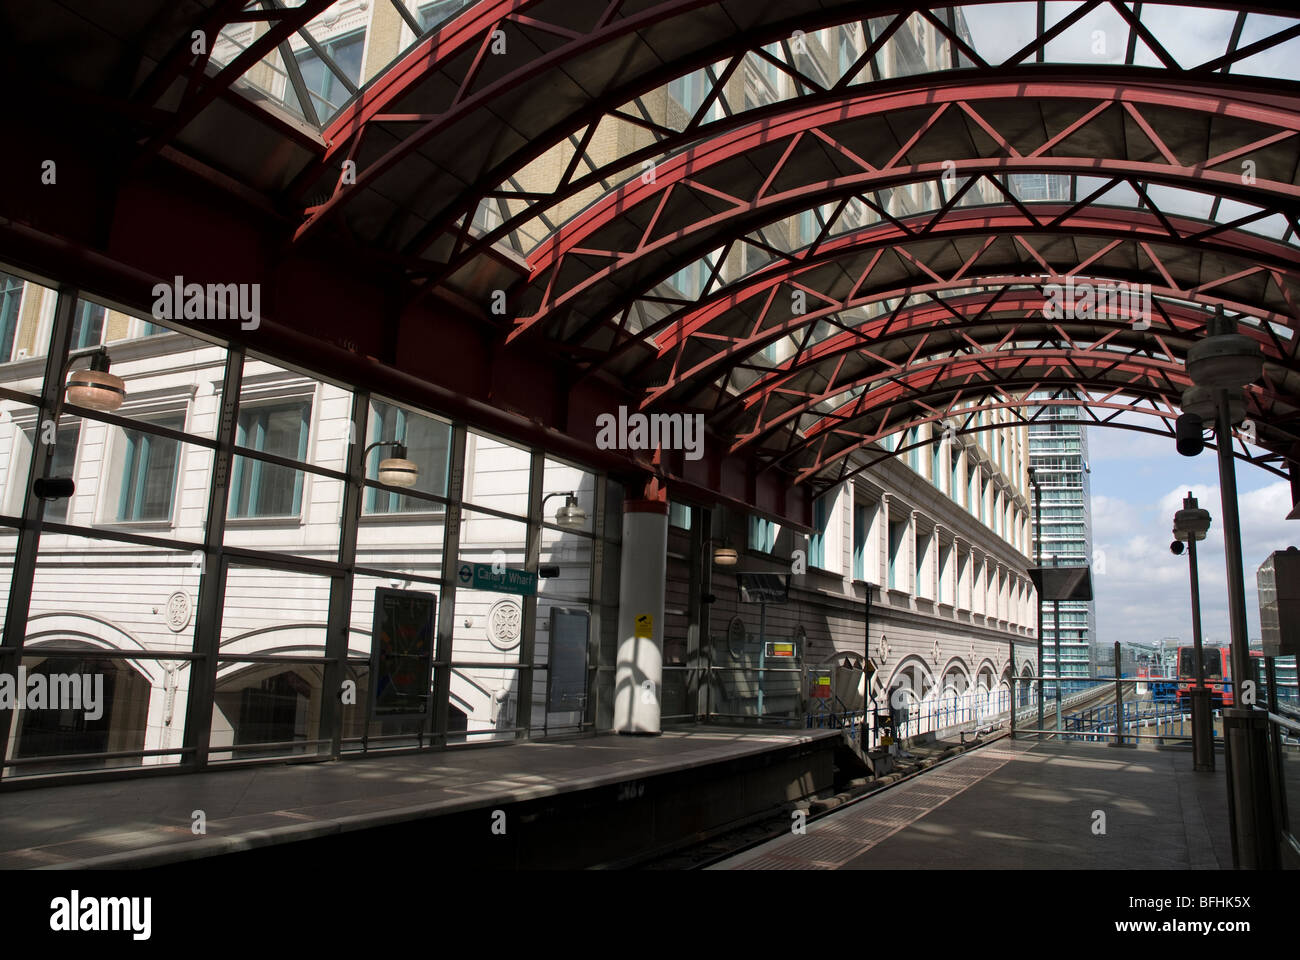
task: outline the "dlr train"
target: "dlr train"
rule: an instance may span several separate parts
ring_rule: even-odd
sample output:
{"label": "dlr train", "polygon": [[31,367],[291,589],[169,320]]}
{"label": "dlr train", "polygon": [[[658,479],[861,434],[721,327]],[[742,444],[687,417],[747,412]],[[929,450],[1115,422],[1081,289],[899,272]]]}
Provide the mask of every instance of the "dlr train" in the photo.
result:
{"label": "dlr train", "polygon": [[[1212,706],[1216,708],[1223,706],[1234,706],[1234,695],[1229,650],[1225,647],[1202,646],[1204,684],[1210,689]],[[1195,646],[1182,646],[1177,649],[1177,680],[1176,697],[1179,704],[1187,705],[1191,689],[1196,685]],[[1250,651],[1253,665],[1261,655],[1259,651]]]}

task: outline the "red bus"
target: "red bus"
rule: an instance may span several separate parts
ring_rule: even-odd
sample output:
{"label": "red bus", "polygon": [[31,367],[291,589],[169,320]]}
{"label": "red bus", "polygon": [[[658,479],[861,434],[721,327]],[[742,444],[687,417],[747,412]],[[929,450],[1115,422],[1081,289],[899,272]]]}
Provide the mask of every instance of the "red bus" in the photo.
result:
{"label": "red bus", "polygon": [[[1212,707],[1234,706],[1229,648],[1224,647],[1202,646],[1204,684],[1211,690]],[[1177,687],[1176,696],[1179,704],[1186,704],[1192,688],[1195,684],[1195,646],[1182,646],[1177,649]],[[1250,656],[1256,658],[1261,656],[1260,651],[1250,651]]]}

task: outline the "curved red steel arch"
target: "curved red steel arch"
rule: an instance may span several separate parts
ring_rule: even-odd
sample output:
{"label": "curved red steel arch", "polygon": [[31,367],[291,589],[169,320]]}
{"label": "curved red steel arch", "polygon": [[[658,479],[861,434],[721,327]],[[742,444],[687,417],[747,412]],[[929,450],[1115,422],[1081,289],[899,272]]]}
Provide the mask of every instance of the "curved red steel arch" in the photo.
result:
{"label": "curved red steel arch", "polygon": [[[1047,151],[1104,118],[1107,107],[1120,107],[1148,130],[1169,125],[1168,115],[1145,116],[1143,108],[1175,109],[1201,115],[1192,122],[1207,122],[1216,116],[1234,118],[1274,129],[1265,135],[1239,145],[1218,163],[1227,163],[1245,154],[1242,147],[1266,148],[1295,136],[1300,99],[1276,94],[1263,99],[1246,84],[1205,83],[1196,87],[1150,77],[1115,79],[1114,71],[1080,67],[1056,77],[1039,65],[1017,77],[978,77],[957,87],[946,70],[850,87],[839,97],[817,92],[711,120],[697,128],[675,131],[578,176],[566,177],[548,195],[529,198],[522,210],[464,246],[436,276],[449,276],[456,267],[533,219],[617,173],[648,161],[655,164],[655,183],[647,184],[634,177],[570,220],[529,254],[534,261],[558,235],[568,237],[613,207],[625,211],[632,205],[654,201],[655,196],[677,184],[689,184],[697,173],[728,157],[729,144],[769,144],[810,130],[829,146],[837,141],[825,129],[903,109],[960,103],[972,123],[993,131],[998,146],[1008,146],[1017,134],[997,131],[998,122],[977,114],[970,104],[1003,98],[1019,99],[1025,90],[1039,103],[1087,101],[1089,110],[1027,153],[1013,147],[997,157],[956,155],[927,163],[904,164],[897,156],[884,169],[864,170],[864,183],[886,185],[897,177],[918,178],[926,173],[960,175],[985,172],[1069,169],[1075,161],[1066,156],[1047,156]],[[1209,174],[1225,193],[1247,193],[1239,175],[1209,171],[1216,163],[1172,164],[1167,146],[1159,161],[1127,162],[1089,156],[1089,170],[1143,175],[1153,180],[1177,183],[1197,176],[1197,169]],[[1265,196],[1275,186],[1287,197],[1290,181],[1268,181],[1260,188]],[[692,148],[703,134],[710,139]]]}
{"label": "curved red steel arch", "polygon": [[[327,151],[299,180],[292,192],[299,195],[341,160],[358,156],[358,143],[372,126],[389,124],[405,127],[403,134],[388,133],[393,145],[363,167],[352,190],[335,190],[325,203],[309,208],[300,237],[340,208],[362,187],[439,135],[490,111],[506,127],[513,115],[497,102],[513,94],[508,106],[523,115],[534,101],[518,92],[532,90],[541,98],[557,84],[547,84],[547,76],[571,86],[576,75],[587,98],[489,170],[470,171],[464,198],[428,217],[435,231],[451,224],[511,173],[600,116],[674,78],[716,62],[738,57],[757,46],[788,38],[795,29],[810,31],[863,18],[897,15],[886,32],[893,32],[907,14],[917,13],[946,35],[949,29],[924,3],[879,1],[866,10],[855,0],[788,0],[770,7],[719,0],[660,0],[625,14],[622,0],[608,0],[588,6],[546,4],[543,0],[482,0],[384,70],[326,130]],[[554,40],[552,44],[533,44],[520,55],[512,52],[487,68],[492,31],[512,23]],[[1195,68],[1201,73],[1183,67],[1156,45],[1155,49],[1165,71],[1192,79],[1247,57],[1258,45],[1273,46],[1292,35],[1284,32]],[[1022,63],[1098,5],[1094,0],[1065,15],[1012,58]],[[433,104],[407,104],[433,74],[443,77],[446,88]],[[661,46],[671,36],[672,51],[654,57],[645,46],[645,35],[656,31]],[[1295,11],[1282,4],[1252,3],[1241,7],[1287,17]],[[963,52],[975,65],[972,73],[994,74],[997,70],[964,45]],[[1222,0],[1186,0],[1189,7],[1237,7]],[[639,56],[630,57],[627,50],[640,40]]]}
{"label": "curved red steel arch", "polygon": [[[1074,381],[1062,384],[1070,389],[1067,396],[1026,401],[1022,398],[1010,401],[978,402],[968,407],[916,416],[862,435],[853,452],[864,449],[885,437],[904,429],[931,423],[945,422],[954,425],[951,436],[964,436],[1000,428],[1004,425],[955,426],[953,420],[970,418],[979,413],[1000,410],[1020,411],[1027,407],[1045,407],[1060,406],[1085,408],[1093,418],[1087,425],[1145,433],[1173,441],[1176,437],[1172,426],[1180,411],[1172,405],[1160,406],[1156,398],[1145,398],[1154,404],[1149,407],[1110,399],[1080,398],[1073,391]],[[879,464],[937,441],[926,439],[910,444],[901,444],[892,450],[881,448],[875,451],[857,467],[845,470],[828,484],[840,483]],[[1273,464],[1285,459],[1274,454],[1252,455],[1243,443],[1241,449],[1234,448],[1233,454],[1238,460],[1255,465],[1286,480],[1290,474]],[[1166,425],[1163,430],[1135,423],[1115,420],[1120,415],[1133,415],[1160,420]],[[1091,412],[1096,411],[1114,411],[1104,419]],[[1018,417],[1019,424],[1033,423],[1033,418]],[[1108,396],[1120,396],[1123,392],[1110,388]],[[1216,443],[1207,439],[1205,447],[1216,450]],[[924,397],[920,397],[917,405],[924,410]],[[783,460],[783,456],[769,463],[768,468]],[[817,477],[807,477],[808,482],[817,483]]]}
{"label": "curved red steel arch", "polygon": [[[1155,265],[1136,277],[1117,278],[1175,285],[1165,267],[1148,249],[1152,245],[1179,247],[1199,255],[1210,253],[1239,265],[1242,271],[1266,271],[1292,281],[1300,293],[1300,276],[1293,247],[1266,237],[1189,218],[1126,208],[1096,208],[1074,211],[1066,204],[1038,203],[1029,206],[1010,204],[963,207],[936,214],[928,212],[903,220],[881,222],[803,250],[769,265],[740,281],[749,292],[759,283],[789,282],[803,270],[865,251],[905,249],[908,245],[957,238],[986,238],[986,247],[1002,236],[1021,238],[1032,235],[1078,237],[1082,236],[1144,245]],[[560,310],[575,304],[580,295],[598,285],[606,292],[610,280],[630,262],[630,258],[594,271],[559,294],[553,289],[554,270],[543,294],[543,307],[533,314],[519,319],[507,340],[513,340]],[[595,303],[584,303],[584,311],[596,316],[611,317],[640,296],[683,263],[695,262],[696,256],[687,253],[657,271],[656,276],[637,281],[641,284],[634,292],[608,293]],[[688,330],[729,308],[732,292],[725,287],[710,294],[706,304],[653,325],[657,330],[679,325]],[[1054,271],[1043,257],[1030,247],[1030,254],[1044,266],[1044,274],[1064,277],[1080,267],[1077,260]],[[708,233],[700,243],[711,250],[728,240]],[[925,266],[922,258],[909,258],[938,283],[944,279]],[[652,244],[657,248],[672,247],[681,236],[673,236]],[[705,232],[711,218],[696,225],[691,232]],[[811,298],[828,299],[815,290],[808,289]],[[1268,310],[1268,306],[1255,303],[1250,310]]]}
{"label": "curved red steel arch", "polygon": [[[857,19],[863,12],[860,0],[787,0],[763,10],[739,11],[746,28],[737,30],[734,19],[700,16],[703,9],[720,5],[718,0],[662,0],[624,13],[624,0],[606,0],[590,5],[556,5],[550,0],[481,0],[411,49],[369,84],[323,131],[328,149],[297,180],[291,192],[299,195],[327,170],[359,153],[358,143],[378,124],[415,125],[374,161],[359,169],[351,190],[335,189],[327,202],[306,209],[307,218],[294,235],[301,239],[387,170],[451,128],[492,112],[499,122],[507,122],[491,105],[504,94],[532,88],[544,102],[554,87],[540,80],[550,72],[563,77],[583,62],[587,87],[601,91],[584,107],[567,111],[562,122],[513,153],[505,169],[516,169],[561,141],[567,132],[583,125],[586,114],[597,115],[685,72],[713,63],[736,49],[786,38],[796,29],[812,30]],[[670,62],[645,60],[632,64],[608,51],[646,31],[694,14],[676,38],[687,47]],[[525,51],[517,64],[514,54],[492,55],[493,33],[512,22],[558,39],[553,49]],[[405,99],[432,76],[446,72],[451,90],[434,111],[401,110]],[[880,15],[928,9],[918,2],[880,3]],[[501,56],[507,63],[488,71],[489,56]],[[443,210],[443,223],[456,218]]]}
{"label": "curved red steel arch", "polygon": [[[855,175],[832,180],[836,189],[855,184],[866,190],[942,176],[949,171],[954,178],[974,173],[1020,171],[1129,175],[1202,189],[1207,185],[1276,202],[1300,200],[1300,187],[1288,181],[1259,178],[1247,190],[1239,168],[1230,173],[1211,169],[1300,134],[1300,96],[1273,96],[1261,102],[1250,90],[1223,86],[1191,90],[1182,85],[1150,81],[1040,80],[1027,70],[1027,77],[942,86],[922,83],[903,91],[846,98],[838,102],[804,107],[796,102],[778,116],[715,136],[656,165],[653,182],[634,177],[570,219],[529,256],[534,279],[573,249],[601,250],[591,237],[639,207],[658,208],[678,186],[696,184],[715,166],[751,154],[756,148],[784,145],[782,158],[768,173],[768,184],[785,169],[789,149],[810,134],[860,169]],[[1107,107],[1122,107],[1149,129],[1142,106],[1187,111],[1194,122],[1205,123],[1216,117],[1240,119],[1266,128],[1264,135],[1200,162],[1182,164],[1158,136],[1155,141],[1164,158],[1159,163],[1081,153],[1072,155],[1051,154],[1098,120]],[[1080,117],[1024,155],[1010,143],[1013,134],[1000,132],[973,107],[975,103],[1018,100],[1083,102],[1089,106]],[[931,109],[930,117],[885,165],[870,164],[827,131],[854,121],[919,108]],[[999,148],[996,155],[956,155],[917,164],[901,162],[911,148],[950,111],[964,111],[972,123],[982,126]],[[793,191],[763,192],[755,206],[776,204]],[[815,181],[799,188],[800,195],[821,184]],[[737,197],[737,213],[745,209]]]}
{"label": "curved red steel arch", "polygon": [[[733,396],[715,412],[715,420],[724,419],[738,407],[754,416],[753,422],[740,421],[735,424],[736,439],[730,447],[732,453],[756,441],[788,422],[810,411],[814,406],[873,379],[883,379],[907,366],[909,370],[918,362],[916,352],[901,363],[877,356],[880,346],[892,340],[915,336],[919,332],[961,332],[969,346],[983,345],[975,336],[981,329],[996,330],[1015,325],[1015,321],[995,318],[973,321],[957,318],[934,304],[870,321],[820,342],[805,355],[796,355]],[[842,359],[836,364],[826,383],[815,391],[790,385],[796,376],[854,353],[863,353],[877,363],[866,371],[858,370],[841,380]],[[1090,354],[1132,327],[1122,320],[1092,322],[1088,325],[1105,332],[1083,351]],[[1170,319],[1186,334],[1204,329],[1203,313],[1185,308],[1170,312]],[[1276,356],[1275,346],[1261,332],[1246,328],[1246,332],[1258,341],[1268,357],[1295,370],[1289,359]],[[1256,412],[1268,410],[1275,391],[1253,386],[1250,392]],[[1042,297],[1024,297],[1011,305],[1012,310],[1041,307]],[[983,307],[994,301],[991,296],[970,297],[956,307]],[[777,393],[785,400],[800,398],[769,415],[768,402]],[[953,349],[953,343],[942,343],[930,349],[942,353]],[[1085,336],[1068,337],[1072,349],[1078,349]],[[886,335],[872,338],[870,332],[890,328]],[[1010,338],[1008,334],[995,341],[995,348]],[[1113,356],[1114,350],[1102,355]]]}
{"label": "curved red steel arch", "polygon": [[[1013,290],[1002,289],[950,298],[941,302],[929,301],[873,318],[834,334],[797,352],[730,398],[717,412],[721,414],[734,407],[750,408],[776,387],[790,391],[786,385],[794,378],[842,356],[869,349],[874,351],[884,344],[920,333],[964,332],[970,334],[984,328],[999,328],[1016,324],[1017,318],[1002,315],[1008,312],[1042,316],[1047,299],[1040,290]],[[1177,303],[1162,304],[1162,318],[1169,322],[1168,337],[1190,339],[1205,331],[1205,311]],[[1097,319],[1076,322],[1062,321],[1062,325],[1087,325],[1111,338],[1117,333],[1132,330],[1134,322],[1145,319],[1125,303],[1113,319]],[[1282,353],[1264,331],[1246,327],[1241,332],[1257,341],[1266,358],[1300,371],[1292,357]]]}
{"label": "curved red steel arch", "polygon": [[[852,289],[850,301],[864,290],[883,298],[911,293],[911,285],[891,278],[874,287],[865,282],[885,251],[897,252],[911,242],[928,242],[945,237],[995,239],[1004,232],[1020,238],[1042,233],[1057,234],[1068,227],[1069,233],[1125,243],[1145,244],[1145,252],[1157,265],[1144,278],[1172,288],[1180,298],[1195,290],[1201,292],[1226,282],[1224,277],[1189,289],[1176,286],[1149,246],[1174,246],[1201,254],[1208,248],[1241,264],[1240,277],[1259,274],[1300,287],[1300,268],[1295,264],[1295,251],[1285,244],[1239,231],[1220,230],[1217,242],[1172,237],[1163,223],[1192,228],[1199,225],[1175,217],[1168,220],[1136,211],[1107,211],[1103,214],[1076,215],[1057,228],[1047,228],[1012,206],[966,208],[952,212],[922,237],[912,237],[891,223],[877,224],[835,239],[813,257],[792,258],[775,264],[738,283],[739,290],[719,290],[707,302],[649,326],[637,336],[646,337],[671,328],[673,332],[656,348],[660,359],[708,327],[709,323],[742,303],[755,302],[752,328],[747,335],[732,338],[728,351],[718,351],[688,367],[673,370],[666,383],[648,391],[643,406],[655,401],[686,379],[706,375],[708,371],[810,322],[811,311],[785,320],[769,318],[778,289],[797,284],[799,274],[828,261],[876,253]],[[978,272],[965,277],[969,259],[953,276],[943,277],[922,266],[934,283],[977,285]],[[844,303],[805,287],[810,305],[820,298],[827,308],[846,309]],[[1068,269],[1056,274],[1045,261],[1037,284],[1067,279]],[[1140,278],[1112,274],[1101,279],[1135,282]],[[1245,303],[1247,312],[1260,311],[1259,304]],[[1294,329],[1294,316],[1282,318]],[[1039,212],[1050,215],[1050,206]]]}

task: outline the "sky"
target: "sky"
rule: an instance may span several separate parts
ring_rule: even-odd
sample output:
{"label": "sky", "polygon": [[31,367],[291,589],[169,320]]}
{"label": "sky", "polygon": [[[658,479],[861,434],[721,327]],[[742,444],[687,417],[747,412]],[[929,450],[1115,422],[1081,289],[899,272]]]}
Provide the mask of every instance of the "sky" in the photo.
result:
{"label": "sky", "polygon": [[[1115,428],[1090,427],[1088,433],[1093,532],[1093,574],[1097,621],[1096,642],[1155,641],[1167,636],[1191,641],[1190,584],[1187,553],[1175,557],[1170,551],[1173,516],[1189,490],[1213,518],[1206,540],[1197,545],[1204,641],[1227,644],[1229,634],[1221,501],[1215,452],[1208,448],[1195,458],[1181,457],[1170,438]],[[1259,616],[1255,572],[1270,552],[1300,542],[1300,522],[1284,519],[1292,506],[1289,483],[1256,466],[1237,461],[1237,479],[1247,605],[1251,638],[1259,637]]]}

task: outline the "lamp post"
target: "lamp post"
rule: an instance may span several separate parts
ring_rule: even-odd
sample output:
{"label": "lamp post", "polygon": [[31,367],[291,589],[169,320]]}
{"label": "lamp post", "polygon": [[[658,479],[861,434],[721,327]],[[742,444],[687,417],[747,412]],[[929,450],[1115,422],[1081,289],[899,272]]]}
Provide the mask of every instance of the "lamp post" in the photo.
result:
{"label": "lamp post", "polygon": [[1209,512],[1198,506],[1196,498],[1189,492],[1183,503],[1183,509],[1176,512],[1173,527],[1174,542],[1170,547],[1176,555],[1182,552],[1183,543],[1188,544],[1195,667],[1195,685],[1190,692],[1192,723],[1194,770],[1212,772],[1215,768],[1209,689],[1205,684],[1199,594],[1199,585],[1196,543],[1205,538],[1211,523]]}
{"label": "lamp post", "polygon": [[[1246,690],[1249,658],[1245,594],[1232,433],[1233,415],[1244,408],[1243,387],[1261,376],[1263,363],[1261,349],[1250,337],[1237,333],[1235,321],[1224,315],[1221,305],[1207,323],[1207,336],[1187,349],[1186,369],[1193,383],[1212,392],[1221,494],[1230,624],[1230,658],[1234,692]],[[1275,867],[1277,855],[1269,780],[1267,717],[1252,706],[1243,706],[1243,696],[1234,696],[1234,707],[1222,711],[1234,866],[1252,869]]]}
{"label": "lamp post", "polygon": [[[1036,626],[1038,687],[1037,730],[1042,731],[1044,722],[1043,682],[1043,601],[1040,589],[1036,589],[1037,622]],[[1028,470],[1029,481],[1034,491],[1034,544],[1035,566],[1041,569],[1042,530],[1041,519],[1041,491],[1036,475],[1036,469],[1031,466]],[[1041,584],[1041,571],[1039,576]]]}

